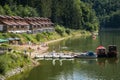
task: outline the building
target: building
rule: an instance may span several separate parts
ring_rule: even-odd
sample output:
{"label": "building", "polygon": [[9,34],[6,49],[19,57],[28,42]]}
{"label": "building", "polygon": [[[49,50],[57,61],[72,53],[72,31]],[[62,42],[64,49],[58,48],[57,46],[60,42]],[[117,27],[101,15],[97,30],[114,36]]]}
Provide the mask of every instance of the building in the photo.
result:
{"label": "building", "polygon": [[0,31],[3,32],[7,32],[18,33],[22,33],[30,31],[29,30],[29,24],[22,18],[18,16],[0,16]]}
{"label": "building", "polygon": [[27,17],[23,18],[18,16],[4,16],[0,15],[0,30],[1,32],[5,32],[20,33],[36,33],[41,32],[45,32],[49,31],[47,32],[54,31],[54,26],[53,28],[54,25],[51,21],[51,20],[47,18],[33,17]]}
{"label": "building", "polygon": [[28,17],[24,18],[26,21],[30,26],[30,31],[33,33],[43,32],[47,32],[54,31],[54,26],[53,28],[54,25],[51,21],[50,19],[46,18],[34,17],[35,18],[31,17]]}

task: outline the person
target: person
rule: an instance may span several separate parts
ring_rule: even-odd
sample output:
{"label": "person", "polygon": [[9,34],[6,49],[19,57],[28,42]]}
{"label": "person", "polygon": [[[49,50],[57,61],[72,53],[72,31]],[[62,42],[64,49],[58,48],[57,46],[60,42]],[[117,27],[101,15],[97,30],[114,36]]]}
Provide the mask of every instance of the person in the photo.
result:
{"label": "person", "polygon": [[26,54],[26,52],[28,51],[24,50],[24,54]]}
{"label": "person", "polygon": [[31,57],[31,53],[30,51],[30,55]]}
{"label": "person", "polygon": [[29,50],[31,50],[31,47],[29,47]]}
{"label": "person", "polygon": [[29,40],[28,45],[31,45],[31,41],[30,42]]}
{"label": "person", "polygon": [[31,47],[27,48],[29,49],[29,54],[31,57]]}
{"label": "person", "polygon": [[40,50],[40,47],[38,45],[37,50]]}

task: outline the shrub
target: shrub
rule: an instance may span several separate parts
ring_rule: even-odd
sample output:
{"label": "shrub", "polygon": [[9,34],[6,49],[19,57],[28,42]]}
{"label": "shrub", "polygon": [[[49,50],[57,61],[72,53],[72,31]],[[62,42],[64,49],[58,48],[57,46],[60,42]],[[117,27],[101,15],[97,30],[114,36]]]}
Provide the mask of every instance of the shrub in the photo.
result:
{"label": "shrub", "polygon": [[4,43],[0,45],[2,46],[0,47],[9,47],[9,45]]}
{"label": "shrub", "polygon": [[36,40],[39,41],[40,41],[40,39],[41,35],[39,34],[36,35]]}
{"label": "shrub", "polygon": [[0,74],[4,74],[8,69],[8,65],[7,64],[8,60],[6,55],[2,55],[1,57],[0,55]]}
{"label": "shrub", "polygon": [[10,37],[9,33],[1,33],[4,38],[9,38]]}
{"label": "shrub", "polygon": [[5,72],[5,62],[4,64],[1,60],[0,63],[0,74],[4,74]]}
{"label": "shrub", "polygon": [[64,32],[65,32],[65,28],[61,26],[57,25],[55,28],[55,31],[62,36],[63,36]]}
{"label": "shrub", "polygon": [[68,35],[71,33],[71,30],[67,28],[65,31]]}
{"label": "shrub", "polygon": [[25,37],[23,38],[26,38],[26,41],[30,41],[36,43],[36,39],[34,38],[37,38],[33,35],[24,33],[25,34],[21,34]]}

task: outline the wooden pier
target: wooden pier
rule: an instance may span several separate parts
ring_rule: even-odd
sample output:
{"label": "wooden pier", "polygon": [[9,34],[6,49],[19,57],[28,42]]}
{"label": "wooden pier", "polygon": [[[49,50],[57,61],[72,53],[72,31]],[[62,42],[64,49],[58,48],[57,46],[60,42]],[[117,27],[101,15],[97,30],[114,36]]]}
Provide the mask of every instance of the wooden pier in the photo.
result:
{"label": "wooden pier", "polygon": [[55,58],[66,59],[70,59],[74,58],[74,56],[70,54],[58,53],[53,53],[55,52],[51,53],[47,53],[39,55],[36,55],[35,58]]}

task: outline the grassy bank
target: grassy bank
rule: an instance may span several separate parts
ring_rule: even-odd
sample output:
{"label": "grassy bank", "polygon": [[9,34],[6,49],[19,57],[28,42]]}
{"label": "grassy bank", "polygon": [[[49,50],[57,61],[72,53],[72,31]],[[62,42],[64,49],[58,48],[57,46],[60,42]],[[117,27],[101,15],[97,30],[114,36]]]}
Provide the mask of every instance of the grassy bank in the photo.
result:
{"label": "grassy bank", "polygon": [[55,31],[53,32],[46,32],[34,34],[29,34],[25,33],[21,34],[7,33],[0,33],[0,39],[14,38],[18,37],[16,38],[20,38],[20,42],[21,44],[25,44],[29,42],[29,41],[33,43],[38,44],[41,42],[45,42],[58,39],[61,38],[71,36],[75,36],[80,35],[78,36],[83,35],[90,35],[90,32],[89,32],[82,30],[76,30],[66,29],[63,27],[57,26],[56,28],[55,26]]}
{"label": "grassy bank", "polygon": [[[28,44],[29,41],[35,44],[40,44],[42,42],[46,42],[58,39],[63,38],[70,36],[90,35],[90,32],[88,32],[81,30],[75,30],[60,28],[58,25],[57,29],[56,27],[54,32],[46,32],[35,34],[29,34],[25,33],[21,34],[7,33],[0,33],[0,37],[1,39],[12,38],[16,38],[14,37],[20,38],[21,43],[19,44]],[[29,57],[24,54],[24,48],[15,47],[15,46],[7,44],[9,43],[4,43],[0,46],[4,47],[2,46],[6,47],[4,46],[7,45],[7,47],[11,48],[13,50],[9,52],[7,50],[6,54],[0,55],[0,74],[4,75],[7,72],[17,67],[21,67],[22,68],[27,65],[32,64],[33,60]]]}
{"label": "grassy bank", "polygon": [[10,77],[14,75],[18,74],[25,71],[26,69],[28,69],[26,70],[31,69],[36,66],[40,64],[36,61],[32,59],[26,54],[22,51],[15,50],[11,50],[11,51],[8,52],[8,50],[5,54],[1,54],[0,57],[0,80],[5,80]]}
{"label": "grassy bank", "polygon": [[0,74],[1,74],[5,75],[7,71],[9,71],[17,67],[19,67],[23,68],[23,67],[27,65],[25,64],[31,64],[31,59],[28,57],[22,52],[20,52],[12,50],[13,51],[7,52],[4,54],[0,55]]}

